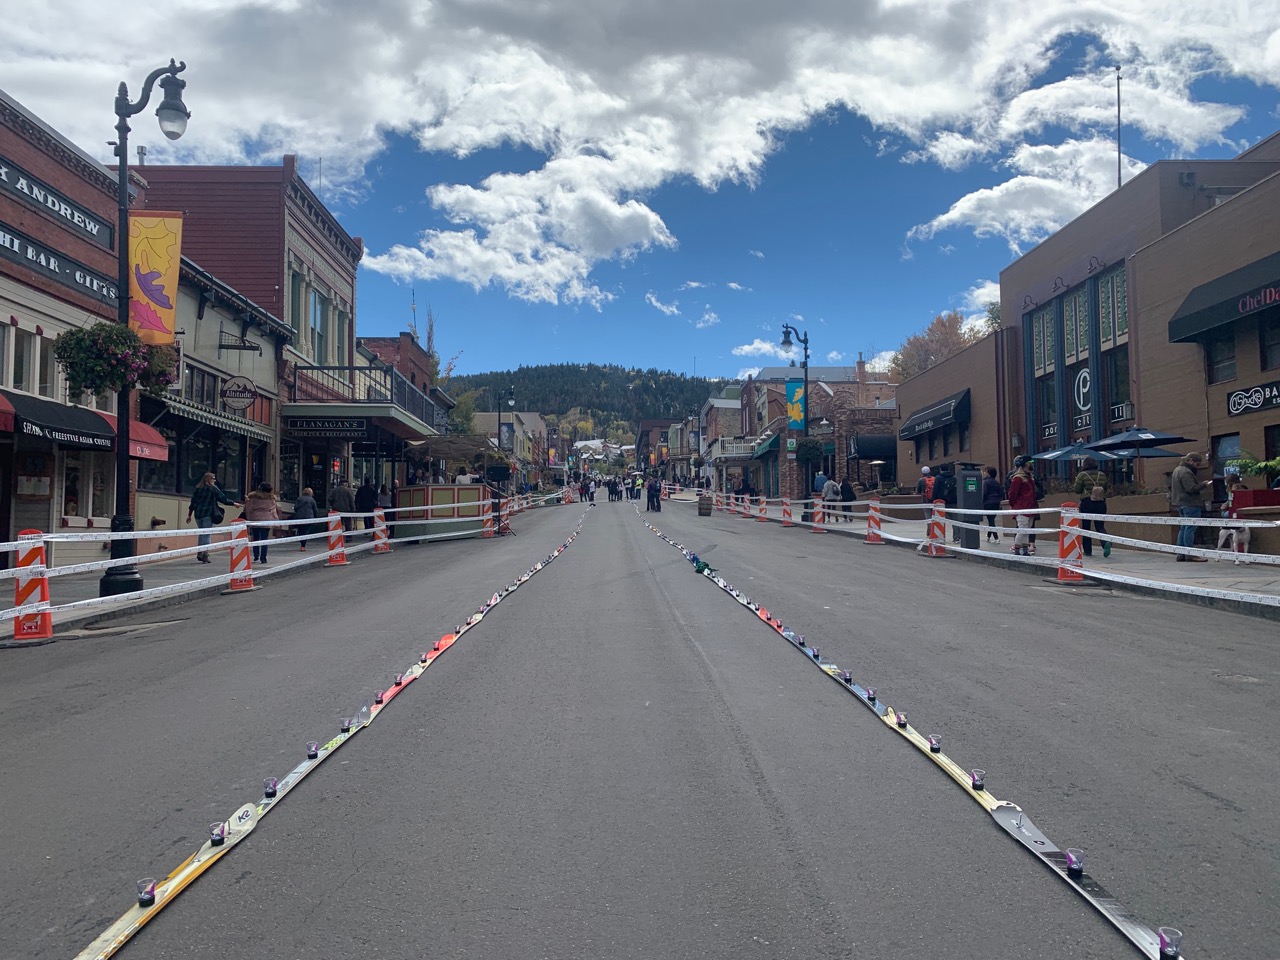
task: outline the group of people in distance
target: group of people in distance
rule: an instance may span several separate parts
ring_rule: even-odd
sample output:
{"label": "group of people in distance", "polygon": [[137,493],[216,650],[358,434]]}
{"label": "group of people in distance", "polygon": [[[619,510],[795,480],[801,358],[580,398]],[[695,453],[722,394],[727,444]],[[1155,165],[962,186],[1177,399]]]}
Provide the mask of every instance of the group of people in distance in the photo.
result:
{"label": "group of people in distance", "polygon": [[[982,506],[989,526],[985,539],[999,543],[1000,535],[996,513],[1005,501],[1014,513],[1016,532],[1010,553],[1023,556],[1035,555],[1035,528],[1039,515],[1035,512],[1046,494],[1041,481],[1035,473],[1033,456],[1022,455],[1015,458],[1012,471],[1002,483],[994,466],[985,467],[981,490]],[[1081,531],[1106,535],[1107,500],[1112,482],[1094,459],[1085,459],[1074,479],[1072,490],[1077,497]],[[1186,520],[1205,516],[1205,494],[1212,491],[1214,478],[1203,479],[1197,474],[1207,462],[1203,454],[1193,452],[1184,456],[1170,477],[1170,507]],[[946,506],[955,506],[957,499],[956,479],[951,466],[945,466],[935,473],[929,466],[923,466],[915,491],[926,504],[941,500]],[[1232,494],[1245,487],[1238,473],[1227,471],[1224,480],[1226,499],[1223,508],[1223,516],[1233,516]],[[1180,525],[1176,545],[1192,549],[1195,538],[1195,524]],[[1084,557],[1093,557],[1094,539],[1087,535],[1080,538]],[[1205,558],[1179,552],[1176,557],[1177,562],[1205,562]],[[1110,540],[1101,540],[1103,558],[1111,556],[1112,546]],[[1236,536],[1232,544],[1237,550],[1242,537]],[[1225,528],[1239,534],[1237,528]]]}

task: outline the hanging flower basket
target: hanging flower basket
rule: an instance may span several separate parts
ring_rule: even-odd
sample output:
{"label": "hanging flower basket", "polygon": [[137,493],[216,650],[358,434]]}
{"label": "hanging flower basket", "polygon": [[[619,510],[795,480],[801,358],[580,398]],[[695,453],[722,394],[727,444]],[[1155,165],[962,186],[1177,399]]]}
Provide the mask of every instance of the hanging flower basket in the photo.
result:
{"label": "hanging flower basket", "polygon": [[69,330],[59,335],[54,342],[54,355],[68,378],[70,397],[79,397],[82,393],[99,394],[107,391],[116,392],[135,385],[152,394],[162,394],[176,381],[177,354],[171,346],[148,346],[127,326],[116,323],[98,322],[88,327]]}

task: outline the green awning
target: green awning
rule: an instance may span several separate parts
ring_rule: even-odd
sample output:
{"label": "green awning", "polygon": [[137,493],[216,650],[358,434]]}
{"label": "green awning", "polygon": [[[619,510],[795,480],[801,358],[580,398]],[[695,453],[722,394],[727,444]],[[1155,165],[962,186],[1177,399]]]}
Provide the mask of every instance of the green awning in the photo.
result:
{"label": "green awning", "polygon": [[759,458],[770,452],[776,452],[779,447],[779,440],[780,438],[778,434],[774,434],[769,440],[757,446],[753,455],[753,459]]}

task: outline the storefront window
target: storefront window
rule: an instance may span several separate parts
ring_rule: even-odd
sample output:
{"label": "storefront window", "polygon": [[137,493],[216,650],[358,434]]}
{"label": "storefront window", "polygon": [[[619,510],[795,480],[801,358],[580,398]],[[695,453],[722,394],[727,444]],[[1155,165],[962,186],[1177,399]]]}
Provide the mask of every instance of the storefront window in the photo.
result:
{"label": "storefront window", "polygon": [[950,426],[944,426],[942,433],[942,452],[944,457],[949,457],[952,452],[952,445],[951,430]]}
{"label": "storefront window", "polygon": [[38,338],[39,357],[38,366],[39,373],[38,392],[41,396],[52,398],[54,396],[56,380],[56,364],[53,351],[53,345],[51,341]]}
{"label": "storefront window", "polygon": [[[138,487],[142,491],[174,494],[178,489],[178,434],[175,424],[177,419],[168,414],[154,425],[168,443],[168,461],[139,460]],[[145,403],[143,409],[145,417],[146,408]]]}
{"label": "storefront window", "polygon": [[83,518],[96,517],[102,518],[110,515],[107,485],[109,472],[112,467],[113,459],[111,454],[82,451],[67,451],[64,462],[62,516]]}
{"label": "storefront window", "polygon": [[310,302],[309,307],[313,362],[318,365],[323,365],[327,364],[326,341],[326,316],[328,304],[326,299],[318,291],[312,290],[310,296]]}
{"label": "storefront window", "polygon": [[937,441],[938,436],[936,432],[930,432],[928,436],[928,457],[930,462],[936,461],[938,455],[937,450],[938,446]]}
{"label": "storefront window", "polygon": [[217,405],[218,381],[217,376],[194,366],[188,365],[186,369],[186,379],[184,384],[183,395],[185,399],[214,409]]}
{"label": "storefront window", "polygon": [[1280,424],[1274,424],[1264,428],[1264,445],[1265,451],[1264,455],[1265,459],[1274,459],[1280,456]]}
{"label": "storefront window", "polygon": [[1259,317],[1260,350],[1261,368],[1266,371],[1280,367],[1280,309],[1272,308]]}
{"label": "storefront window", "polygon": [[[1106,352],[1103,356],[1108,402],[1113,406],[1124,404],[1130,400],[1130,384],[1128,358],[1128,349],[1127,345]],[[1113,420],[1125,418],[1113,416]]]}
{"label": "storefront window", "polygon": [[214,431],[217,435],[215,446],[215,472],[218,484],[227,495],[242,500],[244,491],[245,457],[245,437],[225,431]]}
{"label": "storefront window", "polygon": [[1055,378],[1050,376],[1037,379],[1035,383],[1036,407],[1037,420],[1041,426],[1056,425],[1057,419],[1057,395]]}
{"label": "storefront window", "polygon": [[210,426],[194,424],[190,421],[180,420],[179,434],[180,450],[180,487],[177,492],[186,495],[191,494],[206,472],[212,471],[216,473],[213,454],[213,430]]}
{"label": "storefront window", "polygon": [[1215,384],[1236,379],[1235,335],[1233,329],[1226,333],[1208,338],[1205,343],[1206,370],[1209,384]]}
{"label": "storefront window", "polygon": [[1214,436],[1211,441],[1212,459],[1213,473],[1219,475],[1224,473],[1224,466],[1227,461],[1238,459],[1241,454],[1240,434],[1236,434]]}
{"label": "storefront window", "polygon": [[280,452],[280,498],[287,500],[295,500],[299,494],[302,486],[301,479],[301,445],[294,441],[282,440]]}
{"label": "storefront window", "polygon": [[20,329],[15,329],[15,336],[12,383],[15,390],[34,393],[38,347],[38,339],[34,333]]}
{"label": "storefront window", "polygon": [[970,446],[969,441],[969,423],[960,423],[958,426],[959,448],[960,452],[965,452],[969,450]]}

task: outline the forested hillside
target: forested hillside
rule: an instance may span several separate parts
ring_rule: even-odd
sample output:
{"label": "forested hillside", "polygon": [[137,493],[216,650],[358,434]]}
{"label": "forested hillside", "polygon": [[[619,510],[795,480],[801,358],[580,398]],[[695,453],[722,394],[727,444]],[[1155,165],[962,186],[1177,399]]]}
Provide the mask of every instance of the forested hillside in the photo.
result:
{"label": "forested hillside", "polygon": [[663,417],[680,418],[695,412],[722,382],[654,369],[644,370],[613,365],[577,364],[522,366],[516,370],[450,377],[444,389],[458,400],[471,399],[477,411],[494,411],[500,404],[505,411],[508,389],[514,389],[515,409],[539,412],[560,428],[562,436],[572,440],[599,437],[631,443],[638,419]]}

